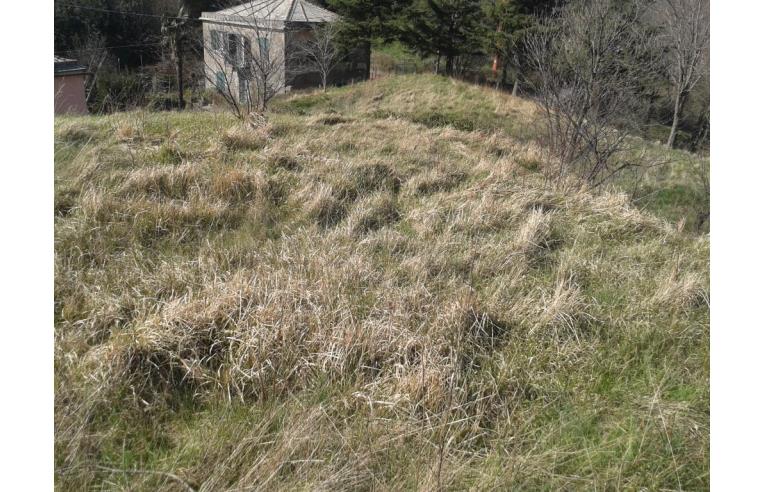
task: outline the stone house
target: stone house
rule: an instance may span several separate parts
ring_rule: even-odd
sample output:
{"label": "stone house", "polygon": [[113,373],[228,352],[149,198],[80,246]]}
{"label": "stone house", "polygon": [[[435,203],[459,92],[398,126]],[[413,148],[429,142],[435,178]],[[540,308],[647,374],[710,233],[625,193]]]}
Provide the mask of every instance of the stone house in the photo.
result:
{"label": "stone house", "polygon": [[[303,0],[256,0],[215,12],[203,12],[201,18],[203,26],[205,80],[207,89],[221,89],[243,102],[250,92],[252,85],[267,78],[267,85],[276,92],[282,92],[320,86],[320,76],[316,73],[307,73],[292,54],[298,43],[313,34],[312,29],[322,24],[340,20],[337,14]],[[341,85],[366,78],[370,59],[368,51],[356,50],[342,61],[329,77],[329,84]],[[259,76],[253,74],[252,59],[259,69],[264,64],[270,72],[267,77],[258,72]]]}

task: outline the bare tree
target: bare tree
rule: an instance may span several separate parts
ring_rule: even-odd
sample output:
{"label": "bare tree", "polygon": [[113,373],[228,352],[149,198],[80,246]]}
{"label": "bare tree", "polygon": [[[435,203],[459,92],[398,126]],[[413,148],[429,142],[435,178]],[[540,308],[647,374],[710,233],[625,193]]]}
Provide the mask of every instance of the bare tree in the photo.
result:
{"label": "bare tree", "polygon": [[579,0],[555,12],[552,16],[541,21],[540,28],[526,37],[525,44],[528,60],[535,73],[527,80],[543,110],[546,145],[552,153],[552,165],[547,170],[547,178],[559,184],[571,175],[592,186],[598,186],[618,172],[642,164],[635,158],[629,133],[637,131],[646,107],[640,95],[646,80],[655,75],[656,61],[653,38],[643,26],[645,10],[643,1],[617,2],[613,0]]}
{"label": "bare tree", "polygon": [[95,94],[95,88],[98,80],[98,76],[108,60],[108,52],[106,48],[106,42],[104,37],[97,33],[91,34],[82,42],[78,43],[72,53],[77,60],[87,68],[87,75],[85,87],[86,102],[91,103]]}
{"label": "bare tree", "polygon": [[315,73],[320,76],[322,90],[326,92],[329,78],[332,72],[342,61],[342,53],[335,42],[338,28],[336,23],[330,22],[322,24],[314,25],[310,30],[300,37],[295,46],[294,54],[298,73]]}
{"label": "bare tree", "polygon": [[657,5],[658,24],[663,28],[661,37],[668,54],[666,58],[668,77],[671,84],[673,103],[673,117],[671,129],[666,145],[672,148],[676,138],[678,126],[687,99],[700,80],[708,74],[708,50],[710,38],[709,0],[660,0]]}
{"label": "bare tree", "polygon": [[205,0],[160,0],[156,2],[156,10],[171,15],[162,19],[162,34],[165,42],[171,49],[172,56],[176,66],[176,80],[178,95],[178,105],[180,110],[185,108],[184,90],[185,86],[184,75],[184,65],[186,61],[186,52],[189,48],[188,44],[193,42],[194,38],[198,35],[198,24],[192,21],[198,19],[205,6],[212,6],[216,2]]}
{"label": "bare tree", "polygon": [[176,65],[176,78],[178,97],[178,108],[181,110],[185,108],[184,90],[184,79],[183,75],[184,69],[184,48],[187,36],[188,24],[188,18],[179,17],[163,19],[162,26],[162,34],[165,41],[170,47],[173,59]]}
{"label": "bare tree", "polygon": [[243,120],[248,120],[253,118],[262,119],[272,98],[284,90],[288,82],[286,66],[286,55],[291,37],[284,23],[272,19],[266,11],[257,12],[258,17],[242,15],[227,16],[222,24],[211,24],[205,28],[202,45],[204,52],[204,74],[208,82],[227,103],[236,116]]}

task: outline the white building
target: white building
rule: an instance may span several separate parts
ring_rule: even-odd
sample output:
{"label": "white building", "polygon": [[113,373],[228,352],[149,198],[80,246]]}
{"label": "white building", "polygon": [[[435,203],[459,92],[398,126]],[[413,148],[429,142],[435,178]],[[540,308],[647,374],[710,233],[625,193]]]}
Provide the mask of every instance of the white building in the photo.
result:
{"label": "white building", "polygon": [[[252,84],[267,78],[269,88],[277,92],[320,85],[318,75],[301,73],[292,64],[290,50],[300,39],[310,35],[314,26],[339,20],[339,15],[303,0],[256,0],[215,12],[203,12],[201,18],[203,25],[204,53],[207,87],[211,89],[217,87],[244,102],[244,98],[249,97]],[[369,60],[368,53],[355,53],[345,60],[332,75],[330,83],[341,84],[366,78]]]}

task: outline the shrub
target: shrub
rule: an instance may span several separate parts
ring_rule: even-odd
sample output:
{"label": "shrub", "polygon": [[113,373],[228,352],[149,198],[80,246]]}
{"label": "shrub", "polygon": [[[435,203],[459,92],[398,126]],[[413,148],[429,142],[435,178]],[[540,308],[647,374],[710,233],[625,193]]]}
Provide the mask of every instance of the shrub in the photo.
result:
{"label": "shrub", "polygon": [[94,91],[94,95],[90,103],[91,112],[100,113],[108,113],[133,109],[145,106],[150,94],[150,82],[140,74],[129,72],[119,72],[111,70],[104,70],[99,73]]}

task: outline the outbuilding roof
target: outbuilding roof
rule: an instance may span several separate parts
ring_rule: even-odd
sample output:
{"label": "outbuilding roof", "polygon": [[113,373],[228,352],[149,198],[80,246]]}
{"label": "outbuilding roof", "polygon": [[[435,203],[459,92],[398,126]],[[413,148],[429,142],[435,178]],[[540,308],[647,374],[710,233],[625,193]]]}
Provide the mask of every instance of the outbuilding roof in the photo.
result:
{"label": "outbuilding roof", "polygon": [[270,23],[286,23],[290,22],[307,23],[319,23],[335,21],[339,18],[337,14],[304,0],[255,0],[215,12],[202,12],[202,19],[235,22],[266,21]]}
{"label": "outbuilding roof", "polygon": [[54,75],[71,75],[83,73],[87,72],[87,67],[80,64],[77,60],[60,57],[54,55]]}

